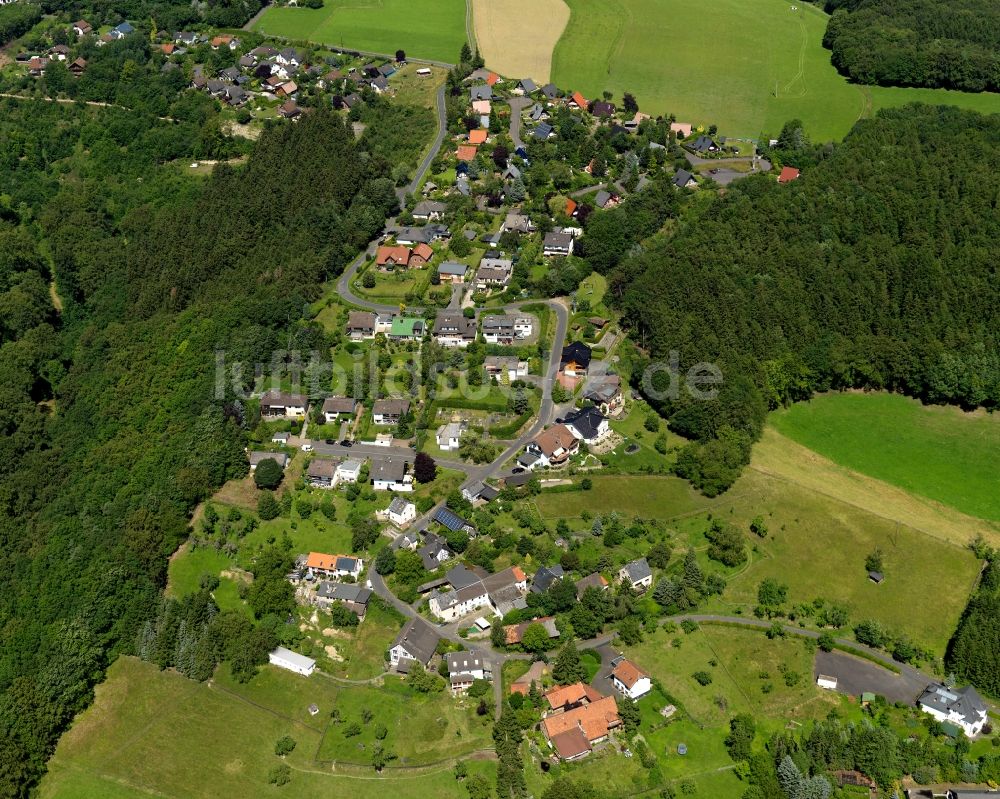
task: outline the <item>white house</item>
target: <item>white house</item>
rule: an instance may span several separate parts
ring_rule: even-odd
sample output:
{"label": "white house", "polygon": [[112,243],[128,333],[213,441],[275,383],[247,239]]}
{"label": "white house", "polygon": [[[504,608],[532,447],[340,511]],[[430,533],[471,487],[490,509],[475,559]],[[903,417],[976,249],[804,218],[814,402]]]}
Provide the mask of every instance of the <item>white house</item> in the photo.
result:
{"label": "white house", "polygon": [[417,515],[415,503],[396,496],[390,504],[386,512],[386,515],[390,522],[398,527],[402,528],[415,521]]}
{"label": "white house", "polygon": [[314,659],[304,656],[282,647],[278,647],[273,651],[269,653],[269,663],[276,666],[307,677],[311,675],[315,669],[316,663]]}
{"label": "white house", "polygon": [[480,608],[488,607],[491,612],[496,613],[490,602],[489,592],[481,581],[454,591],[445,592],[433,591],[429,598],[428,605],[431,612],[436,618],[446,622],[454,621]]}
{"label": "white house", "polygon": [[290,437],[290,433],[282,431],[279,431],[272,434],[271,442],[277,444],[283,445],[287,445]]}
{"label": "white house", "polygon": [[939,721],[956,725],[970,738],[980,733],[987,722],[988,707],[972,685],[961,688],[950,688],[942,684],[932,683],[917,700],[918,707]]}
{"label": "white house", "polygon": [[308,402],[306,395],[295,394],[274,390],[263,392],[260,398],[260,412],[262,417],[269,418],[301,418],[305,415]]}
{"label": "white house", "polygon": [[496,378],[499,382],[505,375],[511,383],[528,375],[528,361],[522,361],[516,356],[486,356],[484,363],[484,369],[488,378]]}
{"label": "white house", "polygon": [[385,490],[403,492],[413,492],[413,476],[406,473],[407,463],[402,457],[390,456],[383,458],[373,459],[370,478],[374,490]]}
{"label": "white house", "polygon": [[466,425],[462,422],[451,422],[439,428],[436,435],[437,446],[444,451],[451,451],[459,449],[460,445],[460,440],[466,429]]}
{"label": "white house", "polygon": [[636,700],[650,692],[652,687],[650,677],[629,660],[623,657],[619,657],[612,660],[613,668],[611,675],[612,683],[616,690],[632,700]]}
{"label": "white house", "polygon": [[362,461],[355,459],[349,459],[339,464],[338,464],[335,477],[337,482],[350,483],[357,483],[362,466]]}
{"label": "white house", "polygon": [[305,564],[308,571],[314,575],[327,578],[350,577],[356,580],[360,577],[363,567],[363,562],[360,558],[342,555],[332,555],[316,552],[309,552]]}
{"label": "white house", "polygon": [[589,407],[575,411],[565,417],[564,422],[574,437],[588,444],[593,444],[602,441],[610,432],[609,420],[594,406]]}
{"label": "white house", "polygon": [[464,651],[447,653],[446,662],[448,670],[450,687],[453,695],[463,693],[469,689],[475,680],[492,679],[492,674],[488,663],[480,654]]}
{"label": "white house", "polygon": [[391,665],[401,670],[408,668],[407,664],[411,662],[419,662],[426,666],[435,654],[440,637],[432,627],[424,620],[417,618],[412,618],[403,627],[397,635],[389,649],[389,660]]}
{"label": "white house", "polygon": [[619,579],[624,582],[630,585],[634,590],[643,591],[647,589],[652,585],[653,577],[650,566],[645,558],[641,558],[632,561],[624,565],[619,572]]}

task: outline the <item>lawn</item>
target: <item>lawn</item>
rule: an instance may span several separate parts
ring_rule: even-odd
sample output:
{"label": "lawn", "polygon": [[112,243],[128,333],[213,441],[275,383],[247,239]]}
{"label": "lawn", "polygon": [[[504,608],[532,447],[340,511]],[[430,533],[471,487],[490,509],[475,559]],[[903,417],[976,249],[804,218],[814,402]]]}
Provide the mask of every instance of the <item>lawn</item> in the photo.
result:
{"label": "lawn", "polygon": [[[376,743],[375,730],[377,724],[384,724],[389,730],[384,744],[399,757],[398,764],[404,766],[431,764],[446,758],[465,756],[475,751],[492,747],[490,722],[474,713],[478,700],[452,698],[447,692],[436,694],[419,694],[412,691],[396,677],[387,677],[382,687],[353,686],[340,689],[335,702],[342,722],[328,728],[318,751],[316,760],[365,765],[369,761],[371,747]],[[362,726],[361,735],[348,737],[343,733],[352,721],[362,722],[362,709],[371,710],[372,720]]]}
{"label": "lawn", "polygon": [[823,395],[774,414],[770,419],[779,432],[841,465],[983,519],[1000,521],[1000,492],[997,485],[997,475],[1000,470],[1000,418],[982,413],[965,413],[953,407],[921,405],[918,401],[894,394],[841,393]]}
{"label": "lawn", "polygon": [[232,565],[231,559],[225,554],[210,547],[203,547],[192,551],[190,543],[186,543],[171,559],[168,566],[168,574],[167,595],[176,599],[199,590],[201,578],[206,575],[216,576]]}
{"label": "lawn", "polygon": [[[941,655],[961,613],[980,566],[967,548],[925,529],[912,526],[907,515],[891,504],[880,511],[876,496],[868,489],[869,508],[832,496],[821,490],[758,471],[753,465],[724,496],[706,500],[677,478],[652,476],[594,476],[591,491],[543,492],[534,499],[540,514],[549,524],[566,517],[572,530],[586,529],[590,524],[580,519],[584,510],[595,516],[616,510],[626,518],[664,519],[672,529],[675,553],[694,545],[704,568],[724,572],[729,586],[721,598],[713,599],[706,610],[725,614],[750,613],[756,602],[757,586],[767,576],[788,585],[790,603],[804,603],[819,598],[847,605],[852,622],[873,617]],[[732,571],[706,559],[708,543],[703,534],[709,524],[709,513],[733,523],[746,533],[751,559]],[[883,553],[887,580],[879,586],[869,582],[864,566],[864,557],[878,547]],[[750,521],[761,514],[769,530],[766,540],[748,534]],[[627,555],[627,547],[648,548],[648,541],[628,539],[616,556]],[[948,592],[928,592],[927,585],[952,585]],[[808,477],[811,464],[796,462],[798,473]],[[584,550],[600,546],[596,539],[584,537]]]}
{"label": "lawn", "polygon": [[901,105],[912,101],[945,102],[985,111],[1000,111],[1000,95],[902,89],[870,89],[850,84],[830,65],[830,54],[821,44],[828,16],[810,3],[792,4],[778,0],[724,0],[709,7],[680,0],[567,0],[571,10],[570,22],[554,50],[551,78],[564,89],[579,90],[590,99],[607,90],[619,98],[625,90],[636,95],[641,109],[654,115],[673,113],[680,120],[702,125],[717,124],[722,134],[735,137],[776,136],[785,121],[800,117],[812,139],[842,139],[857,119],[881,107]]}
{"label": "lawn", "polygon": [[[95,704],[81,714],[61,740],[37,795],[46,799],[89,799],[96,796],[118,799],[159,796],[211,798],[223,796],[261,797],[351,794],[356,799],[381,799],[388,794],[401,799],[420,799],[427,796],[465,798],[465,788],[453,778],[450,762],[420,771],[394,772],[391,765],[380,778],[369,768],[332,771],[313,761],[332,707],[343,689],[327,678],[306,679],[267,666],[248,686],[232,683],[223,669],[214,685],[199,684],[131,658],[120,658],[109,670],[106,682],[97,687]],[[288,733],[298,744],[286,761],[292,768],[291,786],[279,789],[267,784],[267,772],[280,761],[273,753],[274,741]],[[492,764],[470,760],[470,773],[492,773]],[[313,718],[304,710],[313,701],[324,711]],[[440,695],[433,701],[443,706],[452,700]],[[390,733],[389,746],[397,747]]]}
{"label": "lawn", "polygon": [[[688,635],[679,630],[670,634],[662,628],[650,635],[640,644],[627,649],[627,655],[658,680],[696,725],[706,727],[725,726],[732,714],[748,711],[757,717],[793,719],[800,722],[810,718],[822,718],[840,702],[837,696],[816,687],[812,678],[813,654],[799,637],[768,640],[762,632],[719,626],[705,625]],[[710,684],[702,686],[691,675],[702,670],[713,678]],[[792,686],[786,684],[782,669],[798,677]],[[678,648],[672,644],[675,639],[681,641]]]}
{"label": "lawn", "polygon": [[452,63],[457,61],[460,49],[466,41],[466,8],[464,0],[327,0],[322,10],[272,5],[255,24],[255,30],[265,34],[390,55],[402,48],[408,56]]}

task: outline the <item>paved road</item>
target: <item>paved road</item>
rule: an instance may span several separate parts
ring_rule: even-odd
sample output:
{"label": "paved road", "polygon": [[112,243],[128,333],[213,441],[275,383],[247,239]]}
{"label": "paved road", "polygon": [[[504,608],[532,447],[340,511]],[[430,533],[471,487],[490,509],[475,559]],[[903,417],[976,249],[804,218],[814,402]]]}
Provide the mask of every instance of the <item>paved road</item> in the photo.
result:
{"label": "paved road", "polygon": [[[925,687],[932,682],[938,682],[940,678],[923,672],[909,665],[896,661],[886,652],[870,648],[851,639],[835,638],[836,643],[865,653],[865,655],[883,664],[899,671],[899,676],[906,685],[921,685]],[[691,620],[696,622],[733,624],[760,629],[768,629],[773,625],[773,621],[737,616],[725,616],[706,614],[686,614],[669,617],[669,621],[680,622],[686,620]],[[783,628],[787,634],[816,639],[821,636],[819,632],[790,625],[782,624]],[[988,702],[993,710],[997,707],[994,703]]]}
{"label": "paved road", "polygon": [[439,151],[447,133],[447,121],[445,99],[445,85],[441,85],[436,94],[436,107],[438,130],[434,141],[418,167],[411,182],[405,187],[396,190],[402,204],[407,194],[413,194],[418,190],[426,173]]}
{"label": "paved road", "polygon": [[533,104],[530,97],[511,97],[508,102],[511,109],[511,117],[509,127],[509,134],[516,149],[524,146],[520,137],[520,133],[522,125],[521,113],[523,109]]}

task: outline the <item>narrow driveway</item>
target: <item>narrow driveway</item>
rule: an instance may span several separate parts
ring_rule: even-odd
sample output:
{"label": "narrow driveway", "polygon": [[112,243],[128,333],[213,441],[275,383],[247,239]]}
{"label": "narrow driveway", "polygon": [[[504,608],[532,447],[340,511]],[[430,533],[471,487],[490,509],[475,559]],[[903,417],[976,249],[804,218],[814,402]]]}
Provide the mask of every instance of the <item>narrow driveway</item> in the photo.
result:
{"label": "narrow driveway", "polygon": [[511,110],[511,116],[509,126],[509,135],[516,149],[524,146],[520,137],[520,133],[522,125],[521,112],[527,107],[533,104],[532,98],[521,96],[523,97],[511,97],[508,102]]}

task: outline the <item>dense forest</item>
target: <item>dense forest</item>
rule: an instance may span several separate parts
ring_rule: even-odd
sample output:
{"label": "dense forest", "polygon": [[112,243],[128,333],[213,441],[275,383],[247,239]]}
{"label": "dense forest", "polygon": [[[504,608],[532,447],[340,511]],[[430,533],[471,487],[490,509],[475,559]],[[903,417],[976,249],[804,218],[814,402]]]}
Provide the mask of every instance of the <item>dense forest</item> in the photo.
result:
{"label": "dense forest", "polygon": [[896,86],[921,86],[978,92],[1000,90],[1000,6],[991,0],[827,0],[826,8],[831,14],[823,44],[832,51],[832,62],[841,72],[859,83]]}
{"label": "dense forest", "polygon": [[982,691],[994,697],[1000,697],[1000,553],[993,550],[981,551],[976,553],[987,558],[987,565],[982,574],[979,586],[971,598],[946,653],[946,667],[961,679],[972,683]]}
{"label": "dense forest", "polygon": [[685,391],[653,399],[677,432],[696,440],[679,455],[678,471],[710,494],[725,490],[748,460],[750,443],[760,434],[768,410],[826,389],[865,388],[900,391],[928,402],[993,407],[1000,403],[1000,286],[996,278],[997,242],[1000,238],[1000,119],[954,109],[917,106],[887,111],[859,123],[841,146],[824,149],[814,168],[786,187],[763,175],[742,180],[667,239],[609,271],[609,285],[638,341],[657,360],[677,350],[682,373],[698,362],[715,362],[725,375],[716,400],[693,401]]}
{"label": "dense forest", "polygon": [[158,29],[170,31],[182,30],[185,26],[201,23],[217,27],[240,28],[264,6],[263,0],[202,0],[196,3],[179,0],[117,0],[113,3],[98,3],[91,0],[41,0],[42,11],[47,14],[64,14],[74,19],[85,18],[96,28],[98,24],[117,24],[124,20],[145,25],[150,21]]}
{"label": "dense forest", "polygon": [[[2,175],[0,187],[0,372],[7,387],[0,402],[0,790],[0,796],[24,797],[41,772],[59,734],[90,698],[92,687],[117,653],[134,650],[146,623],[161,614],[167,557],[187,533],[189,510],[217,485],[244,472],[246,407],[232,394],[217,401],[214,388],[215,350],[224,348],[230,358],[263,363],[290,341],[306,350],[323,339],[301,316],[324,278],[338,271],[396,207],[388,160],[368,154],[341,118],[320,110],[296,124],[266,130],[243,168],[218,167],[212,179],[200,184],[148,155],[174,142],[169,134],[184,127],[132,112],[5,100],[0,111]],[[209,657],[225,656],[227,635],[247,636],[248,630],[219,616]],[[186,158],[213,123],[210,116],[190,127]],[[53,278],[64,308],[59,315],[43,299]],[[182,609],[202,623],[212,610],[199,606]]]}

